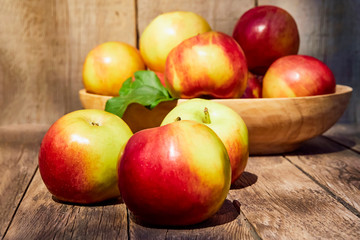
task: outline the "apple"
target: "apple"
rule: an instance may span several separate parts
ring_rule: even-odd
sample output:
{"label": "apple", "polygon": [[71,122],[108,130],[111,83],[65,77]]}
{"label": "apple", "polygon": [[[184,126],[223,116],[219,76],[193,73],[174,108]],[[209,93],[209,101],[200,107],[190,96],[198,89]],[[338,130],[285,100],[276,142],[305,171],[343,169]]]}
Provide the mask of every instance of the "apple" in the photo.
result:
{"label": "apple", "polygon": [[263,75],[259,75],[249,72],[247,86],[244,93],[241,98],[262,98],[262,83]]}
{"label": "apple", "polygon": [[132,136],[132,132],[125,122],[116,115],[100,110],[90,109],[73,111],[67,114],[58,119],[48,130],[43,138],[39,152],[39,169],[43,181],[50,193],[60,201],[83,204],[87,204],[99,202],[119,196],[117,169],[118,160],[127,141]]}
{"label": "apple", "polygon": [[196,13],[187,11],[174,11],[161,14],[152,20],[147,26],[140,37],[139,48],[142,56],[149,69],[158,72],[164,72],[166,59],[170,51],[176,46],[184,40],[191,37],[211,30],[211,28],[205,19]]}
{"label": "apple", "polygon": [[[166,86],[164,78],[164,74],[161,72],[154,72],[159,79],[161,83],[165,88]],[[135,75],[132,76],[132,81],[135,81]]]}
{"label": "apple", "polygon": [[166,62],[165,79],[166,86],[173,97],[180,98],[193,98],[197,97],[206,98],[234,98],[241,97],[245,90],[247,83],[247,79],[248,71],[245,56],[240,46],[232,37],[220,32],[211,31],[197,35],[184,41],[175,47],[169,54]]}
{"label": "apple", "polygon": [[123,42],[114,41],[112,42],[106,42],[99,45],[90,51],[86,57],[83,67],[83,84],[87,92],[103,95],[117,96],[120,89],[124,81],[133,75],[136,71],[145,70],[145,66],[139,51],[134,47]]}
{"label": "apple", "polygon": [[291,55],[280,58],[273,63],[268,70],[263,79],[263,90],[262,94],[264,98],[285,97],[299,97],[335,93],[336,83],[335,78],[332,72],[326,64],[319,60],[311,56],[303,55]]}
{"label": "apple", "polygon": [[205,125],[194,121],[181,120],[159,127],[145,129],[135,133],[129,140],[125,148],[118,167],[119,187],[123,201],[135,217],[142,222],[155,225],[167,225],[178,226],[195,224],[205,220],[217,212],[226,198],[230,188],[231,180],[231,168],[228,155],[224,145],[215,132]]}
{"label": "apple", "polygon": [[288,12],[281,8],[274,6],[263,5],[265,6],[261,6],[255,7],[247,11],[240,17],[235,26],[233,32],[233,36],[242,48],[246,56],[248,65],[250,71],[257,74],[263,75],[271,64],[277,59],[283,56],[297,54],[299,49],[300,39],[298,29],[295,20]]}
{"label": "apple", "polygon": [[211,100],[201,99],[191,99],[181,103],[174,108],[166,115],[161,124],[162,126],[175,121],[178,117],[183,120],[192,120],[204,124],[212,129],[220,138],[226,147],[230,160],[232,172],[232,182],[238,179],[246,167],[249,155],[248,142],[248,130],[246,124],[237,112],[225,105]]}
{"label": "apple", "polygon": [[155,72],[155,73],[159,79],[161,83],[165,88],[166,86],[166,85],[164,77],[164,73],[162,72]]}

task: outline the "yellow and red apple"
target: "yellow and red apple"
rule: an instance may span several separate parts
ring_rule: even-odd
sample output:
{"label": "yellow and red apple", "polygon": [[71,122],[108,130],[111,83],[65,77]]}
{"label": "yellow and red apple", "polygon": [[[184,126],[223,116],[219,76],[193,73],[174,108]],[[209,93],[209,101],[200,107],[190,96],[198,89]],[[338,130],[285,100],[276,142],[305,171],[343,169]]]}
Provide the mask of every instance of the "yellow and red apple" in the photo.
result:
{"label": "yellow and red apple", "polygon": [[125,148],[119,164],[118,172],[119,178],[119,187],[123,201],[135,217],[142,222],[158,225],[186,225],[195,224],[203,221],[215,214],[222,205],[228,193],[231,182],[231,168],[229,158],[225,147],[223,143],[213,130],[203,124],[193,121],[181,120],[159,127],[147,129],[135,133],[129,140]]}
{"label": "yellow and red apple", "polygon": [[240,46],[232,37],[220,32],[211,31],[195,36],[184,41],[178,45],[170,52],[166,61],[165,78],[166,86],[173,97],[180,98],[210,97],[213,98],[234,98],[241,97],[245,90],[247,83],[248,70],[245,56]]}
{"label": "yellow and red apple", "polygon": [[166,59],[170,51],[181,42],[186,39],[211,30],[211,28],[205,19],[201,16],[193,12],[185,11],[175,11],[164,13],[159,15],[150,22],[140,36],[139,47],[142,56],[146,64],[149,69],[158,72],[164,72]]}
{"label": "yellow and red apple", "polygon": [[49,128],[42,141],[39,153],[39,169],[43,181],[50,193],[58,199],[65,202],[85,204],[94,203],[114,198],[119,196],[117,169],[118,160],[127,141],[132,136],[132,132],[123,120],[115,115],[101,110],[89,109],[85,110],[80,110],[69,113],[60,118]]}
{"label": "yellow and red apple", "polygon": [[262,94],[264,98],[285,97],[299,97],[335,93],[336,83],[335,78],[329,67],[324,63],[318,59],[311,56],[303,55],[290,55],[278,59],[270,66],[263,79],[263,90]]}
{"label": "yellow and red apple", "polygon": [[126,43],[117,41],[106,42],[99,45],[89,52],[85,60],[83,67],[83,84],[87,92],[103,95],[117,96],[120,89],[124,81],[133,75],[136,71],[145,70],[145,65],[139,51],[134,47]]}
{"label": "yellow and red apple", "polygon": [[254,73],[263,75],[271,64],[278,58],[288,55],[297,54],[298,52],[300,41],[298,29],[295,20],[288,12],[281,8],[274,6],[265,5],[252,8],[246,12],[240,17],[233,30],[233,36],[242,48],[247,58],[249,70]]}
{"label": "yellow and red apple", "polygon": [[262,83],[263,75],[259,75],[249,72],[247,84],[247,86],[243,95],[242,94],[242,98],[262,98]]}
{"label": "yellow and red apple", "polygon": [[179,118],[183,120],[192,120],[204,124],[209,127],[220,137],[226,148],[229,156],[232,172],[232,182],[238,179],[241,175],[246,167],[249,155],[248,132],[247,126],[239,114],[234,111],[234,110],[223,104],[215,102],[211,100],[201,99],[191,99],[181,103],[174,108],[166,115],[161,124],[164,125],[175,121]]}

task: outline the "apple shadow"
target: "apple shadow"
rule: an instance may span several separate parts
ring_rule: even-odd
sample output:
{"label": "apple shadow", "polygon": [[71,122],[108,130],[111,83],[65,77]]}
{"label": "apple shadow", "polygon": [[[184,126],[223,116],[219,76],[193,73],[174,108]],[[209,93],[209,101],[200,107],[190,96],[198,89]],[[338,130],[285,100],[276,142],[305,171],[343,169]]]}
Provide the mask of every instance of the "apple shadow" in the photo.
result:
{"label": "apple shadow", "polygon": [[256,183],[258,178],[258,176],[252,173],[244,171],[240,177],[234,182],[232,184],[230,189],[240,189],[248,187]]}
{"label": "apple shadow", "polygon": [[109,199],[107,200],[95,203],[84,204],[78,203],[69,202],[60,200],[54,196],[52,196],[53,201],[54,201],[61,204],[77,206],[90,207],[106,206],[122,204],[124,203],[121,197]]}
{"label": "apple shadow", "polygon": [[156,225],[150,223],[144,222],[137,218],[130,212],[130,219],[135,223],[144,227],[150,228],[163,229],[185,230],[198,229],[212,227],[225,224],[233,221],[237,218],[240,213],[240,204],[237,200],[231,201],[228,199],[226,199],[221,207],[213,216],[206,220],[200,223],[191,225],[183,226]]}

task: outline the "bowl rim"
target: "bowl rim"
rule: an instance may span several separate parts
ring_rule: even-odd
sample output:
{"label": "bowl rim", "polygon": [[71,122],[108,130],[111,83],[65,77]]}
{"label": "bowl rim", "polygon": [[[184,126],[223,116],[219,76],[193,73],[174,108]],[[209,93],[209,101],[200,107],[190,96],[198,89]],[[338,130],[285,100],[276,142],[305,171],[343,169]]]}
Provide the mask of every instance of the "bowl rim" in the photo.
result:
{"label": "bowl rim", "polygon": [[[351,93],[353,92],[353,88],[349,86],[340,84],[337,84],[336,87],[335,92],[333,93],[317,95],[310,96],[294,97],[287,97],[267,98],[233,98],[225,99],[215,98],[209,100],[222,101],[268,101],[279,100],[290,101],[306,99],[312,99],[328,97],[345,94]],[[101,98],[107,98],[109,99],[116,96],[103,95],[87,92],[86,89],[80,89],[79,92],[80,95],[86,95]],[[187,99],[180,99],[183,100],[189,100]],[[177,100],[181,100],[179,99],[174,99]]]}

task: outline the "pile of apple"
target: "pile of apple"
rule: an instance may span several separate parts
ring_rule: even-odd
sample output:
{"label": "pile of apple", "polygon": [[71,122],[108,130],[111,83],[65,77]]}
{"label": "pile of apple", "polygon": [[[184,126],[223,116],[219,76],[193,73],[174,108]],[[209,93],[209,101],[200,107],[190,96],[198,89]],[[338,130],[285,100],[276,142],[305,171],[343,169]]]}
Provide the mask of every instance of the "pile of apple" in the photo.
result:
{"label": "pile of apple", "polygon": [[248,132],[245,123],[237,113],[228,107],[204,98],[279,97],[307,96],[335,92],[334,76],[325,64],[311,56],[297,55],[299,47],[299,36],[295,20],[285,10],[271,6],[261,6],[251,9],[241,16],[234,29],[233,36],[212,30],[204,18],[192,12],[173,12],[161,14],[150,23],[141,35],[139,50],[123,42],[106,42],[91,50],[86,58],[83,69],[83,82],[87,92],[104,95],[117,96],[124,81],[133,76],[136,71],[148,69],[156,72],[162,83],[174,98],[188,98],[191,99],[175,107],[164,119],[161,126],[133,133],[128,126],[120,117],[102,110],[79,110],[66,114],[55,122],[44,136],[39,153],[39,169],[44,183],[53,196],[61,201],[82,204],[96,203],[120,196],[135,217],[148,223],[171,225],[185,225],[199,223],[216,213],[225,200],[232,183],[240,177],[246,166],[248,158]]}

